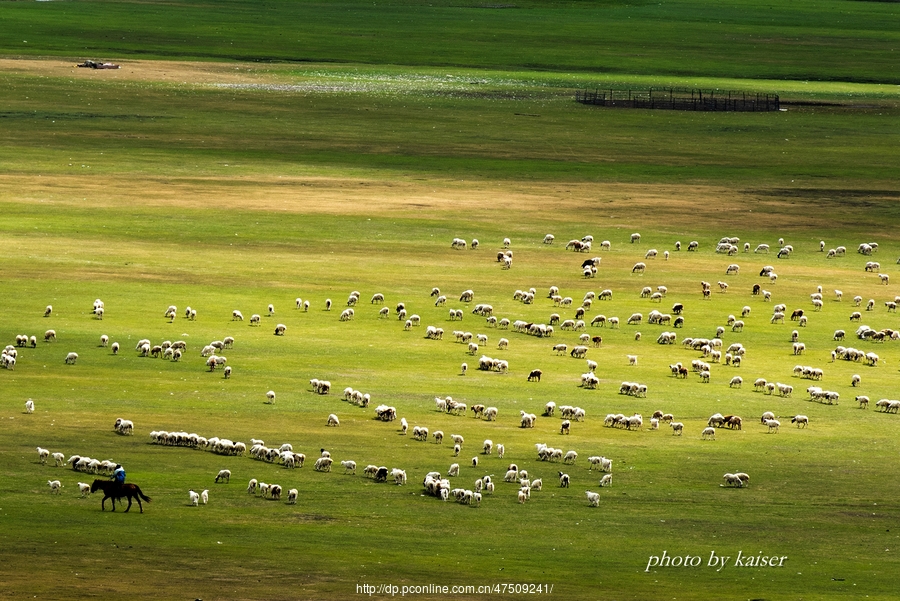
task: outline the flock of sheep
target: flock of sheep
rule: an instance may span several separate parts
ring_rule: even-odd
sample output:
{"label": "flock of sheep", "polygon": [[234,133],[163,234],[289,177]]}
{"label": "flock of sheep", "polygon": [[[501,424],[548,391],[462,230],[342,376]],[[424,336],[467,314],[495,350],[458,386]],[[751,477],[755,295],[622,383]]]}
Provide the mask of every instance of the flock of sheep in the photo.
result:
{"label": "flock of sheep", "polygon": [[[601,347],[602,337],[585,332],[589,328],[618,328],[619,317],[596,314],[588,324],[584,316],[595,308],[592,303],[612,300],[613,290],[605,289],[598,294],[587,292],[571,319],[563,320],[559,313],[550,313],[547,324],[497,317],[491,304],[479,303],[470,312],[484,320],[485,327],[540,337],[554,337],[566,332],[578,333],[578,345],[553,344],[551,351],[587,361],[588,371],[581,375],[580,387],[598,389],[597,362],[586,358],[591,348]],[[153,444],[191,447],[225,455],[245,456],[290,468],[302,468],[307,457],[286,443],[276,448],[267,448],[261,440],[251,440],[250,445],[216,437],[207,439],[194,433],[155,431],[149,433]],[[719,326],[713,339],[683,337],[682,347],[702,355],[690,363],[700,382],[710,382],[713,363],[739,368],[748,350],[739,342],[723,349],[724,327]],[[479,506],[485,493],[493,493],[496,485],[489,474],[475,479],[472,489],[451,486],[452,479],[461,475],[460,463],[453,463],[446,472],[429,472],[421,483],[429,496]],[[57,467],[68,463],[76,471],[109,475],[116,463],[74,455],[66,462],[63,455],[38,447],[39,460],[43,465],[52,457]],[[188,351],[185,341],[154,343],[144,338],[134,347],[138,355],[179,361]],[[517,502],[527,503],[532,491],[541,491],[543,482],[512,462],[506,467],[504,481],[518,485]],[[470,409],[474,418],[496,421],[499,409],[474,403],[471,407],[452,399],[436,397],[436,411],[447,414],[466,415]],[[210,372],[224,366],[224,379],[233,374],[222,351],[234,347],[235,338],[228,336],[204,346],[200,352]],[[642,312],[632,313],[625,324],[673,325],[676,329],[684,327],[683,303],[674,303],[671,314],[653,310],[645,321]],[[586,420],[585,409],[548,402],[543,417],[561,416],[559,434],[570,434],[572,423]],[[741,429],[744,421],[739,416],[714,414],[699,435],[702,440],[715,440],[717,428]],[[3,350],[0,365],[14,370],[19,348],[37,346],[37,336],[21,334]],[[579,454],[573,450],[565,452],[537,442],[537,461],[574,465]],[[832,353],[832,360],[860,361],[876,367],[881,359],[876,354],[838,345]],[[363,473],[377,482],[407,483],[406,470],[368,465]],[[488,343],[488,336],[459,330],[453,332],[455,342],[465,344],[468,355],[477,356]],[[644,429],[643,415],[607,414],[604,426],[639,431]],[[876,330],[863,324],[856,330],[857,339],[877,342],[900,339],[900,331],[888,329]],[[660,422],[669,424],[673,435],[683,435],[685,426],[671,414],[656,411],[649,420],[648,431],[658,430]],[[250,480],[248,492],[267,499],[281,500],[282,486]],[[757,378],[753,386],[756,391],[790,397],[794,386]],[[598,486],[611,486],[612,460],[601,456],[588,457],[590,472],[597,466],[603,474]],[[394,311],[406,332],[421,325],[421,316],[407,313],[406,303],[398,303]],[[412,428],[412,439],[442,444],[444,432],[417,425]],[[509,373],[509,362],[480,354],[478,370]],[[807,389],[810,400],[837,405],[839,393],[812,386]],[[553,308],[571,309],[575,301],[552,286],[546,294]],[[353,291],[337,320],[344,322],[354,320],[361,293]],[[372,396],[347,386],[342,399],[366,409]],[[622,381],[618,394],[646,398],[648,385]],[[669,292],[667,286],[643,287],[640,297],[660,304]],[[715,252],[733,256],[739,252],[739,239],[727,237],[718,242]],[[825,372],[820,368],[798,365],[793,372],[796,377],[821,380]],[[538,292],[533,288],[515,291],[513,299],[528,305],[540,302]],[[723,486],[746,487],[750,478],[746,473],[725,473]],[[765,411],[758,422],[770,433],[777,433],[781,424],[772,411]],[[505,446],[485,439],[480,456],[484,458],[493,454],[503,460]],[[397,409],[383,404],[375,408],[375,418],[387,422],[397,419]],[[592,249],[592,236],[568,242],[566,249],[585,253]],[[331,391],[331,381],[315,378],[310,380],[311,392],[327,396]],[[312,469],[330,473],[333,461],[323,448]],[[511,241],[505,238],[498,260],[509,270],[512,260]],[[581,264],[585,277],[595,277],[602,260],[598,256]],[[119,417],[113,429],[121,435],[134,434],[134,423]],[[885,413],[898,413],[900,401],[881,399],[875,406]],[[774,305],[770,323],[783,323],[787,312],[786,304]],[[207,504],[209,491],[189,491],[190,505]],[[519,427],[533,428],[538,416],[521,409]],[[679,335],[667,330],[655,339],[659,345],[674,345]],[[690,370],[680,362],[669,366],[673,378],[687,378]],[[796,329],[792,332],[793,355],[803,355],[805,348]],[[443,328],[427,325],[424,337],[441,341]],[[436,287],[430,293],[436,307],[446,306],[447,297]],[[743,332],[745,321],[730,315],[727,322],[732,332]],[[810,298],[814,312],[823,310],[821,286]],[[454,249],[477,249],[480,243],[453,239]],[[862,243],[857,252],[867,256],[877,252],[877,243]],[[105,313],[105,304],[97,298],[91,313],[100,321]],[[451,433],[455,458],[462,452],[463,436]],[[809,318],[798,308],[790,316],[802,329]],[[807,415],[793,415],[790,422],[803,429],[810,424]],[[778,259],[789,258],[794,248],[779,241]],[[356,462],[348,459],[340,462],[345,474],[356,474]],[[586,490],[588,505],[597,507],[601,501],[599,493]],[[774,283],[777,277],[772,266],[765,266],[759,274]],[[558,486],[569,487],[571,476],[559,470]],[[230,482],[231,470],[220,470],[215,482]],[[527,380],[539,382],[544,371],[531,368]],[[474,290],[462,291],[459,302],[474,302]],[[311,302],[296,298],[296,309],[308,313]],[[450,321],[463,321],[462,309],[450,309]],[[49,344],[57,341],[56,332],[49,328],[42,339]],[[753,292],[769,302],[772,294],[756,285]],[[340,427],[338,414],[330,413],[325,425]],[[640,261],[630,270],[635,274],[644,274],[648,265]],[[828,251],[828,259],[845,255],[845,246]],[[385,295],[375,292],[369,304],[384,305]],[[79,354],[69,351],[64,363],[75,366]],[[700,292],[707,299],[713,286],[700,281]],[[163,314],[173,321],[179,310],[173,304]],[[298,489],[288,490],[287,503],[297,503]],[[511,340],[500,336],[497,350],[507,350]],[[51,492],[58,493],[63,484],[56,480],[48,481]],[[197,320],[197,311],[189,307],[184,312],[185,319]],[[864,270],[877,273],[881,266],[869,260]],[[725,275],[738,275],[740,266],[730,263]],[[868,406],[869,397],[862,395],[855,397],[862,409]],[[732,375],[729,386],[740,388],[743,378]],[[380,306],[376,317],[390,317],[391,309]],[[284,337],[287,327],[278,323],[273,334]],[[241,310],[232,311],[232,322],[244,321]],[[645,252],[645,261],[659,257],[657,249]],[[409,422],[400,418],[400,433],[407,434]],[[895,311],[900,299],[885,302],[889,311]],[[261,316],[253,313],[249,325],[260,326]],[[718,281],[719,293],[726,294],[729,288],[726,282]],[[637,366],[638,355],[627,355],[628,365]],[[754,253],[768,253],[769,245],[759,244]],[[843,341],[846,332],[837,329],[833,340]],[[275,404],[275,391],[266,392],[267,403]],[[700,244],[692,240],[686,250],[696,252]],[[109,336],[101,336],[100,347],[109,347]],[[26,402],[26,413],[34,413],[34,401]],[[859,321],[862,313],[853,311],[849,321]],[[548,233],[542,243],[552,245],[555,238]],[[752,310],[746,305],[740,314],[745,320]],[[78,483],[83,496],[89,492],[89,485]],[[602,241],[600,250],[611,250],[610,241]],[[861,376],[853,375],[852,386],[860,386]],[[470,464],[477,469],[480,458],[476,454]],[[119,343],[112,342],[112,354],[119,353]],[[640,243],[640,234],[632,234],[631,243]],[[881,283],[890,283],[887,274],[879,274]],[[875,299],[868,301],[867,311],[874,311]],[[324,310],[331,311],[333,302],[327,299]],[[53,309],[48,305],[43,316],[50,317]],[[835,290],[836,301],[842,300],[843,292]],[[268,316],[274,316],[274,305],[268,305]],[[855,306],[860,306],[863,297],[854,297]],[[463,376],[468,364],[462,363]]]}

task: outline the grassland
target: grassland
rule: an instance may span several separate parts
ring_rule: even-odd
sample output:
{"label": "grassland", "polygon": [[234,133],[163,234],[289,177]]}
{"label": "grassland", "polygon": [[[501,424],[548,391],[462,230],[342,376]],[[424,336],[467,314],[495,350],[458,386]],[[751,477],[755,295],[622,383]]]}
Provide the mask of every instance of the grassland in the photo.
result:
{"label": "grassland", "polygon": [[[441,585],[549,584],[564,599],[894,599],[896,586],[896,416],[857,409],[852,397],[897,398],[896,345],[853,340],[852,296],[877,301],[862,321],[877,329],[898,327],[883,303],[897,295],[898,105],[893,54],[897,34],[892,3],[697,4],[523,3],[506,10],[466,4],[252,3],[50,3],[2,3],[6,23],[0,36],[0,233],[4,239],[2,341],[55,328],[59,341],[20,351],[17,369],[0,371],[0,598],[339,599],[357,596],[356,584]],[[672,379],[667,366],[699,354],[656,344],[657,326],[601,329],[597,391],[578,387],[585,363],[550,351],[553,342],[574,343],[578,335],[558,331],[551,340],[488,329],[457,296],[468,287],[499,316],[545,323],[557,308],[544,296],[552,284],[577,301],[589,290],[613,289],[615,297],[588,312],[621,317],[686,304],[684,336],[709,336],[745,305],[752,307],[744,332],[724,335],[750,349],[741,368],[714,365],[710,384]],[[592,109],[573,103],[573,90],[591,86],[681,85],[774,91],[793,104],[779,114],[692,114]],[[293,446],[313,458],[324,447],[337,458],[407,469],[411,482],[402,488],[355,476],[286,469],[251,459],[148,444],[155,428]],[[36,448],[117,460],[153,499],[142,514],[100,513],[98,498],[78,499],[76,483],[91,477],[37,463]],[[510,460],[544,480],[546,488],[520,507],[509,483],[475,509],[422,496],[421,476],[462,462],[461,487],[486,473],[501,477]],[[459,459],[448,444],[417,443],[338,397],[346,385],[368,392],[414,424],[466,437]],[[686,435],[605,428],[607,412],[649,414],[669,410],[686,423]],[[561,437],[558,418],[540,418],[534,431],[518,428],[519,410],[538,413],[548,400],[585,407],[589,419]],[[484,373],[449,333],[458,328],[490,335],[485,353],[510,360],[511,374]],[[613,241],[595,279],[582,279],[580,255],[562,250],[567,240],[588,234]],[[774,246],[780,236],[797,249],[789,260],[756,254],[715,255],[715,243],[725,235]],[[825,369],[824,387],[841,393],[836,407],[809,402],[791,368],[799,362]],[[557,466],[536,461],[535,442],[579,451],[569,490],[554,486]],[[784,568],[706,568],[710,552],[789,556]],[[584,459],[595,453],[614,459],[614,481],[596,510],[587,506],[583,491],[598,489]],[[748,293],[755,282],[773,291],[773,302],[809,311],[809,327],[770,324],[771,305]],[[499,407],[497,423],[435,413],[434,396]],[[406,333],[397,318],[381,319],[368,300],[375,291],[421,315],[423,327]],[[179,363],[136,356],[135,341],[187,340],[189,352]],[[244,491],[250,477],[301,490],[297,506],[257,499]],[[206,370],[200,347],[230,334],[232,379]],[[837,328],[848,330],[847,344],[881,355],[878,367],[830,360]],[[701,442],[699,432],[712,412],[742,414],[745,427]],[[645,570],[649,558],[663,552],[703,556],[703,567]],[[752,391],[756,377],[795,385],[791,399]],[[435,285],[467,314],[459,325],[427,295]],[[479,468],[467,467],[486,437],[506,445],[507,458],[480,456]],[[264,314],[269,302],[277,309],[259,328],[231,320],[231,310]],[[118,72],[74,69],[86,55],[122,62]],[[749,472],[752,484],[742,491],[719,487],[722,472]],[[337,316],[351,290],[363,293],[354,321],[341,324]],[[513,239],[514,268],[502,271],[494,257],[504,236]],[[669,260],[649,260],[645,276],[630,273],[649,248],[672,251]],[[768,435],[756,422],[765,409],[782,416],[782,432]],[[623,379],[648,384],[646,400],[616,394]],[[699,280],[729,282],[729,291],[701,300]],[[162,317],[169,304],[198,309],[197,321]],[[310,377],[330,379],[336,391],[322,398],[308,390]],[[638,295],[647,285],[669,287],[661,307]],[[188,507],[187,489],[211,489],[208,507]],[[452,251],[449,242],[454,236],[481,240],[481,250]],[[862,266],[873,258],[894,281],[887,287]],[[135,421],[134,438],[111,432],[117,416]],[[808,349],[802,358],[791,355],[790,331],[796,327]],[[825,259],[818,242],[849,247],[845,258]],[[536,288],[534,306],[512,300],[514,290]],[[118,357],[98,345],[101,333],[123,345]],[[808,295],[822,285],[826,306],[814,313]],[[426,324],[448,331],[442,342],[423,339]],[[872,258],[853,252],[863,240],[881,245]],[[699,253],[674,252],[674,243],[697,239]],[[776,266],[776,284],[756,276],[763,264]],[[797,413],[810,415],[809,430],[788,427]],[[95,297],[107,304],[102,322],[89,313]],[[232,469],[233,483],[213,485],[216,471]],[[58,499],[45,485],[53,477],[65,484]],[[525,382],[534,367],[545,371],[541,383]],[[297,296],[312,303],[309,313],[293,308]],[[324,426],[332,411],[342,419],[340,429]],[[62,364],[69,350],[80,353],[76,366]],[[275,322],[288,325],[285,337],[272,336]],[[723,275],[732,261],[742,266],[739,276]],[[37,403],[34,415],[22,413],[27,397]],[[496,351],[499,336],[509,337],[509,351]],[[744,376],[742,389],[728,387],[732,375]]]}

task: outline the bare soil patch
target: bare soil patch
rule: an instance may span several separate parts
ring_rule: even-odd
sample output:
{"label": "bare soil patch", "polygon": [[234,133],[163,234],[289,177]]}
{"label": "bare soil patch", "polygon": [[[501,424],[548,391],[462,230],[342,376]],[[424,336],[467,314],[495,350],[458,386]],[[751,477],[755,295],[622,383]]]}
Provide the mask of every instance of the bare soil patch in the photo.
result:
{"label": "bare soil patch", "polygon": [[228,83],[257,83],[274,81],[266,66],[252,64],[137,60],[113,61],[120,65],[120,69],[110,70],[99,70],[75,67],[77,61],[65,61],[57,59],[9,58],[0,58],[0,72],[31,73],[47,76],[65,77],[69,76],[87,79],[172,83],[203,84]]}
{"label": "bare soil patch", "polygon": [[854,207],[896,203],[896,196],[877,190],[844,191],[805,189],[736,189],[703,185],[535,182],[383,179],[241,175],[232,177],[153,177],[76,175],[44,176],[12,175],[0,177],[0,189],[12,191],[16,202],[89,205],[96,208],[135,205],[150,207],[282,212],[306,214],[363,215],[398,214],[423,217],[497,218],[498,211],[514,212],[528,219],[546,219],[549,228],[576,215],[583,215],[587,227],[659,228],[669,232],[696,231],[698,215],[703,215],[703,227],[724,232],[740,224],[743,229],[757,224],[761,230],[772,226],[768,219],[803,214],[803,222],[782,223],[783,226],[815,229],[833,227],[835,217],[844,220]]}

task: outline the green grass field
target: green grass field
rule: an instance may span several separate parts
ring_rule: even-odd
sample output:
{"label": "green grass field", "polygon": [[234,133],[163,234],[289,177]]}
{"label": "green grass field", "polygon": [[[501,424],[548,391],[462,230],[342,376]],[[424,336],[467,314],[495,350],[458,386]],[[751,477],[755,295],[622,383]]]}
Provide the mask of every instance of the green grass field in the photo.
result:
{"label": "green grass field", "polygon": [[[0,341],[34,334],[38,347],[19,349],[15,370],[0,370],[0,598],[335,599],[370,596],[356,587],[553,585],[551,596],[567,599],[894,599],[897,567],[896,416],[874,410],[877,399],[898,397],[897,343],[855,339],[857,326],[899,329],[886,304],[898,294],[898,115],[895,2],[704,3],[257,3],[4,2],[0,43],[0,232],[7,248],[0,269],[5,310]],[[686,113],[601,109],[575,104],[574,90],[597,86],[644,88],[653,85],[777,92],[788,111],[770,114]],[[471,309],[488,302],[497,317],[546,324],[553,312],[570,319],[586,292],[613,289],[613,300],[595,301],[585,316],[618,316],[621,328],[586,328],[604,340],[586,356],[597,362],[598,389],[579,387],[586,362],[552,352],[553,344],[576,345],[579,333],[557,330],[550,339],[492,328]],[[121,462],[149,497],[143,513],[101,512],[97,496],[80,499],[77,484],[95,476],[40,464],[35,447]],[[309,458],[302,469],[149,442],[154,429],[292,446]],[[669,365],[701,357],[680,343],[686,337],[709,338],[748,305],[743,333],[726,330],[722,340],[748,348],[741,367],[712,364],[710,383],[672,378]],[[454,486],[471,489],[477,477],[493,474],[497,489],[476,508],[423,495],[422,478],[461,463]],[[673,347],[655,343],[664,326],[625,324],[632,313],[668,312],[683,302],[685,323]],[[548,401],[585,408],[587,419],[562,436],[559,417],[538,417],[535,429],[519,428],[519,411],[540,414]],[[373,416],[383,402],[411,424],[445,432],[445,443],[419,442]],[[437,396],[499,408],[497,422],[438,413]],[[141,338],[187,342],[181,362],[139,356],[134,346]],[[545,483],[523,506],[503,476],[511,462]],[[249,478],[300,490],[296,506],[246,494]],[[225,354],[233,376],[207,370],[201,348],[227,335],[236,342]],[[322,448],[360,465],[356,475],[314,472],[312,464]],[[743,430],[720,429],[714,442],[699,439],[710,414],[742,415]],[[406,469],[407,486],[373,482],[361,473],[366,464]],[[574,466],[537,461],[535,442],[579,453]],[[880,355],[878,366],[830,359],[837,343]],[[612,458],[614,484],[602,490],[586,459],[593,454]],[[808,325],[769,323],[777,303],[806,310]],[[603,426],[608,413],[643,414],[640,432]],[[648,427],[656,409],[685,422],[684,436]],[[736,567],[737,554],[787,557],[782,567]],[[794,386],[790,398],[753,391],[757,377]],[[662,553],[700,558],[696,567],[649,567]],[[451,335],[457,329],[490,337],[474,356]],[[476,370],[481,353],[510,361],[508,375]],[[805,390],[814,384],[841,394],[837,406],[811,402]],[[737,236],[752,252],[714,253],[722,236]],[[85,57],[120,62],[118,71],[75,69]],[[373,397],[365,410],[340,399],[348,385]],[[406,332],[393,308],[402,301],[422,324]],[[505,271],[495,259],[504,237],[512,239],[513,267]],[[617,394],[623,380],[648,385],[646,399]],[[751,474],[744,489],[720,487],[724,472]],[[338,320],[352,290],[362,293],[352,322]],[[821,383],[793,376],[797,364],[824,369]],[[589,255],[564,250],[567,240],[595,237]],[[776,435],[758,422],[763,411],[773,411],[783,424]],[[190,507],[187,490],[210,489],[208,506]],[[546,295],[553,284],[575,304],[561,310]],[[505,458],[480,453],[485,438],[506,445]],[[601,256],[597,278],[583,278],[581,261]],[[669,288],[660,304],[640,296],[643,286]],[[431,591],[407,594],[421,599],[484,597]],[[451,250],[454,237],[481,240],[479,250]],[[818,241],[847,247],[846,257],[827,258]],[[134,437],[113,433],[119,417],[135,421]],[[331,380],[330,395],[313,394],[310,378]],[[796,249],[789,259],[775,259],[779,237]],[[707,565],[712,553],[732,559],[721,572]],[[122,346],[118,356],[98,344],[103,334]],[[855,252],[862,241],[880,244],[871,258]],[[535,288],[530,306],[513,299],[515,291]],[[772,293],[771,303],[749,293],[757,282]],[[445,329],[443,341],[424,338],[427,325]],[[820,285],[825,306],[815,312],[809,298]],[[447,307],[434,307],[433,286],[448,296]],[[777,282],[757,276],[763,265],[775,266]],[[224,467],[234,472],[229,485],[212,482]],[[388,319],[368,299],[383,292]],[[90,313],[96,297],[106,304],[102,321]],[[600,507],[588,507],[585,490],[601,493]],[[809,415],[809,429],[790,425],[796,414]],[[570,489],[556,485],[560,469],[571,475]],[[794,328],[807,351],[792,355]],[[710,299],[702,300],[700,280],[712,282]],[[462,322],[448,320],[449,308],[464,309]],[[456,300],[466,288],[476,291],[473,303]],[[544,371],[541,382],[525,381],[532,368]],[[179,307],[174,323],[162,315],[170,304]],[[861,393],[873,401],[866,411],[853,400]],[[456,458],[450,434],[465,436]],[[54,478],[64,485],[57,497],[46,484]],[[195,322],[181,316],[187,305],[199,312]]]}

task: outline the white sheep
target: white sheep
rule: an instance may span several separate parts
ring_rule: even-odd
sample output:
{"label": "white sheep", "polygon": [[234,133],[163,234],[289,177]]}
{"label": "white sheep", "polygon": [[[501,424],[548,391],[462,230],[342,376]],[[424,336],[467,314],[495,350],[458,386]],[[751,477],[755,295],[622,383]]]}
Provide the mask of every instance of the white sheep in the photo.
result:
{"label": "white sheep", "polygon": [[49,450],[43,448],[38,446],[36,449],[39,456],[40,464],[45,465],[47,461],[51,454]]}
{"label": "white sheep", "polygon": [[68,365],[74,365],[76,362],[78,358],[78,354],[74,352],[69,352],[66,357],[64,362]]}
{"label": "white sheep", "polygon": [[334,426],[336,427],[340,425],[339,421],[338,416],[332,413],[328,416],[327,421],[327,426]]}
{"label": "white sheep", "polygon": [[48,480],[48,484],[51,493],[59,494],[63,485],[59,480]]}
{"label": "white sheep", "polygon": [[189,492],[189,504],[192,506],[198,506],[200,499],[200,494],[191,489]]}
{"label": "white sheep", "polygon": [[270,390],[266,392],[267,403],[274,404],[275,402],[276,395],[274,391]]}
{"label": "white sheep", "polygon": [[330,472],[332,465],[333,461],[331,457],[327,456],[320,456],[314,464],[314,471]]}
{"label": "white sheep", "polygon": [[729,473],[723,474],[723,478],[726,483],[720,486],[733,486],[737,488],[743,488],[743,482],[742,478],[735,474]]}
{"label": "white sheep", "polygon": [[396,485],[405,485],[407,481],[407,475],[405,470],[394,468],[391,471],[390,475]]}
{"label": "white sheep", "polygon": [[208,498],[209,492],[207,488],[200,493],[200,499],[201,501],[205,506],[208,502]]}
{"label": "white sheep", "polygon": [[341,466],[345,469],[345,473],[351,473],[355,475],[357,466],[356,462],[351,460],[345,460],[341,462]]}

